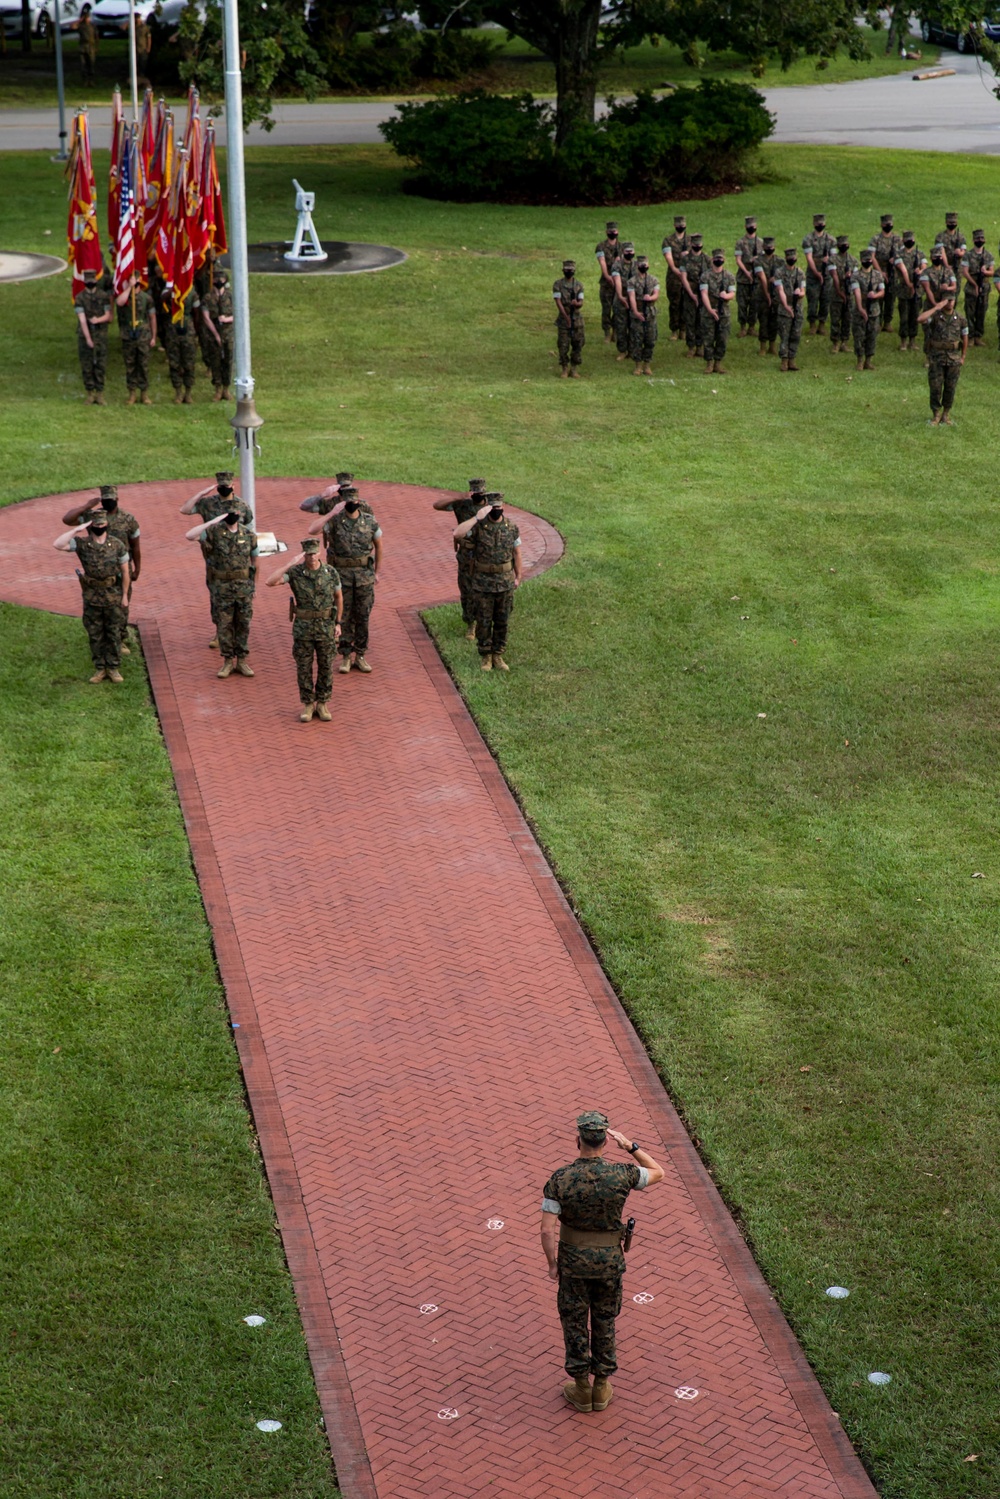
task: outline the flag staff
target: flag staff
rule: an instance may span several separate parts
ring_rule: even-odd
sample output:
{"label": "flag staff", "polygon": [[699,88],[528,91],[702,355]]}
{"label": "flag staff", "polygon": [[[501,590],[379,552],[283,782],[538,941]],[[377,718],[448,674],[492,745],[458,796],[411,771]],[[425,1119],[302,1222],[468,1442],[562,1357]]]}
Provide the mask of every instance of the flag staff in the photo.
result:
{"label": "flag staff", "polygon": [[133,123],[138,121],[137,59],[135,0],[129,0],[129,38],[131,89],[133,110]]}
{"label": "flag staff", "polygon": [[65,100],[63,46],[61,26],[60,0],[54,0],[55,52],[57,83],[59,126],[59,152],[52,160],[65,161],[69,158],[66,148]]}
{"label": "flag staff", "polygon": [[237,408],[231,424],[234,429],[239,460],[240,494],[250,509],[256,529],[255,470],[256,432],[263,424],[254,406],[254,380],[251,371],[250,314],[244,159],[242,91],[237,0],[223,0],[225,91],[225,112],[227,136],[227,169],[229,208],[229,248],[232,277],[234,325],[234,380]]}

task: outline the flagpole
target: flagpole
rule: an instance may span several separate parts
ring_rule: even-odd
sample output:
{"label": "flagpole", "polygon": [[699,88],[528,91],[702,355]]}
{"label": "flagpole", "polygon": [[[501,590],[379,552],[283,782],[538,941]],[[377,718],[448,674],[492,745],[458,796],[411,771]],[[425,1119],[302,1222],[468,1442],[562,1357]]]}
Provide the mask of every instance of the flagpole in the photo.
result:
{"label": "flagpole", "polygon": [[256,432],[263,423],[254,406],[254,380],[251,370],[250,312],[245,187],[242,92],[237,0],[223,0],[225,88],[225,112],[227,135],[227,168],[229,207],[229,248],[232,276],[234,324],[234,380],[237,408],[231,423],[236,435],[240,472],[240,493],[251,512],[253,524],[256,530],[255,466]]}
{"label": "flagpole", "polygon": [[138,118],[137,63],[136,30],[135,0],[129,0],[129,36],[131,87],[133,110],[133,122],[137,122]]}
{"label": "flagpole", "polygon": [[68,154],[66,149],[65,98],[62,34],[61,29],[60,0],[54,0],[55,43],[59,123],[59,151],[54,160],[63,161],[68,160]]}

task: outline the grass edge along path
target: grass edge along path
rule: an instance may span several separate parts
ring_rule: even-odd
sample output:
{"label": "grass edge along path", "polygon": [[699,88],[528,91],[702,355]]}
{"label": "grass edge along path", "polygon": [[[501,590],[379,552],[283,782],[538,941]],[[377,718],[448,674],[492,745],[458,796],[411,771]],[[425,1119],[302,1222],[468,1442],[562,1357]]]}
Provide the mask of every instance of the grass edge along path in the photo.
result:
{"label": "grass edge along path", "polygon": [[[86,643],[79,622],[0,604],[5,649],[0,664],[0,822],[6,897],[0,930],[5,1046],[0,1114],[7,1198],[2,1232],[3,1294],[0,1321],[8,1354],[0,1388],[0,1485],[9,1499],[101,1499],[108,1494],[188,1496],[199,1499],[337,1499],[336,1487],[295,1301],[253,1132],[171,773],[134,641],[123,687],[104,693],[87,685]],[[281,1419],[280,1433],[261,1433],[255,1422]],[[243,1323],[250,1313],[267,1318],[260,1328]]]}

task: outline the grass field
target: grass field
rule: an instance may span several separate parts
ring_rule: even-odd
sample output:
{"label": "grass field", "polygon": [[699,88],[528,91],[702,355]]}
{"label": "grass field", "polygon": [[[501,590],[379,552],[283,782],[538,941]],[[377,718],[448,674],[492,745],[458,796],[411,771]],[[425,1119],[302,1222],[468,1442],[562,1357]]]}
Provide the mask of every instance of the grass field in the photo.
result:
{"label": "grass field", "polygon": [[[884,53],[885,34],[864,29],[873,56],[857,63],[841,52],[820,69],[814,59],[799,59],[785,72],[775,61],[760,80],[753,80],[744,60],[732,53],[706,54],[701,70],[688,65],[677,48],[646,43],[615,56],[601,76],[600,94],[631,92],[641,87],[655,89],[671,84],[696,82],[699,77],[728,78],[759,83],[761,87],[841,82],[911,70],[915,64]],[[18,51],[19,42],[8,41],[7,55],[0,58],[0,107],[56,105],[55,56],[36,41],[28,57]],[[539,94],[555,94],[554,68],[544,57],[519,38],[507,39],[505,32],[490,31],[499,49],[488,74],[467,80],[503,92],[527,89]],[[82,91],[79,79],[78,44],[75,36],[64,38],[64,63],[68,103],[107,103],[116,81],[127,94],[128,82],[127,50],[125,40],[102,38],[96,64],[96,83]],[[922,52],[922,66],[933,65],[939,57],[938,49],[917,43]],[[176,87],[166,92],[180,103],[184,92]],[[326,93],[323,98],[346,97]]]}
{"label": "grass field", "polygon": [[[98,1499],[166,1495],[197,1499],[337,1499],[298,1316],[243,1099],[240,1075],[170,772],[138,657],[114,700],[88,690],[86,645],[79,623],[0,605],[0,840],[5,897],[0,927],[4,1048],[0,1071],[0,1154],[6,1197],[0,1243],[3,1267],[0,1319],[5,1355],[0,1376],[0,1488],[7,1499]],[[260,1417],[284,1422],[276,1436],[255,1430]],[[266,1326],[250,1329],[241,1319],[252,1312],[266,1316]]]}
{"label": "grass field", "polygon": [[[324,473],[348,466],[364,477],[460,486],[476,472],[556,523],[568,541],[564,563],[518,595],[508,679],[483,678],[451,608],[433,618],[443,648],[834,1404],[887,1499],[995,1499],[997,1492],[997,987],[996,638],[1000,617],[1000,569],[991,476],[998,460],[996,323],[961,377],[954,430],[930,430],[922,362],[884,336],[872,375],[807,338],[795,378],[733,340],[729,378],[712,379],[662,340],[651,383],[626,375],[601,342],[592,303],[584,382],[556,381],[550,286],[564,252],[589,266],[603,211],[441,205],[398,194],[399,172],[383,147],[249,151],[251,239],[289,233],[292,174],[316,191],[321,234],[399,244],[410,260],[379,277],[253,282],[254,342],[264,473]],[[108,409],[84,408],[65,279],[5,289],[3,499],[112,479],[203,476],[229,455],[228,428],[200,385],[194,409],[169,408],[164,366],[156,365],[153,409],[127,408],[115,356]],[[687,205],[690,226],[731,247],[750,207],[780,243],[800,240],[818,206],[859,246],[887,207],[927,245],[953,203],[997,245],[994,164],[983,158],[774,146],[765,155],[773,181],[733,198]],[[66,208],[58,172],[43,156],[0,159],[9,212],[6,248],[59,248]],[[623,232],[655,250],[674,210],[668,205],[620,212]],[[76,678],[83,641],[67,632],[56,677]],[[853,1293],[837,1305],[822,1295],[835,1282]],[[878,1368],[893,1376],[883,1391],[865,1381]]]}

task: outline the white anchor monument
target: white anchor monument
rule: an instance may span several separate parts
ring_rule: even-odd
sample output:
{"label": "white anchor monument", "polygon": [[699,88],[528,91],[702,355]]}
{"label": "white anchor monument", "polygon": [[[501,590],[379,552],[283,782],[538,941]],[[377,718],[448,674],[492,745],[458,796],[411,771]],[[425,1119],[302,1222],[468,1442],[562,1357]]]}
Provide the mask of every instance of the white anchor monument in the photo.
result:
{"label": "white anchor monument", "polygon": [[295,234],[291,250],[284,253],[284,260],[295,262],[315,262],[324,261],[329,257],[323,249],[313,222],[312,213],[315,206],[315,193],[304,190],[295,178],[293,184],[296,190],[296,208],[298,216]]}

